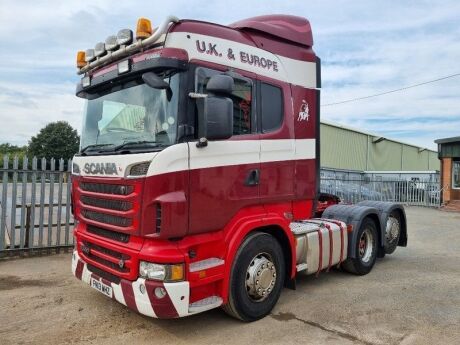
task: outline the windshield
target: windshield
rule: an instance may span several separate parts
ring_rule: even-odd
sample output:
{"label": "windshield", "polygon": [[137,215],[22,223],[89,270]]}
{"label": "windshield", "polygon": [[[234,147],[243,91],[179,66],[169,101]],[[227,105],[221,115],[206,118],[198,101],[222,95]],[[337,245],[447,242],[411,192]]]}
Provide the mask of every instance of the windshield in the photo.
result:
{"label": "windshield", "polygon": [[114,151],[121,147],[125,148],[133,144],[136,148],[171,145],[176,142],[179,83],[179,73],[163,78],[170,86],[172,93],[169,98],[167,90],[154,89],[145,84],[138,85],[123,89],[107,94],[95,99],[87,100],[85,108],[81,141],[81,152],[85,151],[89,152]]}

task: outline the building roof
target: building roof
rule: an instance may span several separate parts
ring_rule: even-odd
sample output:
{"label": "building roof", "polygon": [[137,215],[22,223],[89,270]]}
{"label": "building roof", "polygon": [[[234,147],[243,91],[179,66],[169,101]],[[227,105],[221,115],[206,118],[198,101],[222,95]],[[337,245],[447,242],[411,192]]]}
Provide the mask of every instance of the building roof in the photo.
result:
{"label": "building roof", "polygon": [[435,143],[439,144],[443,144],[456,142],[460,142],[460,136],[456,136],[458,137],[452,137],[439,139],[435,140]]}
{"label": "building roof", "polygon": [[[414,144],[398,140],[386,137],[380,134],[371,132],[363,131],[363,130],[333,122],[326,120],[321,120],[321,123],[327,125],[355,132],[366,135],[371,136],[385,140],[397,143],[414,147],[418,148],[421,151],[425,150],[433,152],[437,152],[437,151],[430,149],[426,147],[422,147]],[[458,137],[459,139],[460,141],[460,137]]]}

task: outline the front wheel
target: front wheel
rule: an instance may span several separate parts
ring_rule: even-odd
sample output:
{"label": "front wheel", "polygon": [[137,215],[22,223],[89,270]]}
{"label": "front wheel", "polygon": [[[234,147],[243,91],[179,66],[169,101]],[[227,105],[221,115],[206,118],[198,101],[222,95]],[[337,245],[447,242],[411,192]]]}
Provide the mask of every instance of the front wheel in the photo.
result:
{"label": "front wheel", "polygon": [[377,229],[373,220],[369,218],[365,218],[361,224],[357,234],[357,240],[353,249],[354,251],[354,258],[348,258],[343,264],[343,268],[349,272],[358,275],[365,275],[371,271],[375,263],[377,256],[377,244],[378,246]]}
{"label": "front wheel", "polygon": [[223,308],[225,312],[234,317],[244,321],[254,321],[262,318],[268,314],[272,310],[279,298],[283,286],[285,275],[285,265],[283,252],[281,247],[277,240],[271,235],[264,233],[255,233],[248,236],[240,247],[237,253],[233,263],[230,279],[229,290],[229,301]]}

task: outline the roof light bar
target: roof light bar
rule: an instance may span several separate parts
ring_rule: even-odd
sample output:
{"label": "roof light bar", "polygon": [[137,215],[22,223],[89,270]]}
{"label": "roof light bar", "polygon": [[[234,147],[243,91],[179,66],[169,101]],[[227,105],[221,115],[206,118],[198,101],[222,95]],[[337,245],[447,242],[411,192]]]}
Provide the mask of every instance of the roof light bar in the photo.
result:
{"label": "roof light bar", "polygon": [[127,29],[120,30],[117,35],[117,42],[121,47],[118,49],[113,51],[109,54],[103,55],[106,51],[107,47],[104,47],[104,53],[100,53],[102,47],[98,47],[99,58],[95,61],[96,54],[93,49],[93,53],[89,48],[86,52],[86,56],[85,61],[89,63],[78,70],[77,74],[83,74],[95,68],[120,59],[140,50],[148,47],[160,39],[161,36],[166,33],[170,24],[178,22],[179,18],[172,16],[168,16],[164,22],[153,32],[153,29],[151,35],[144,39],[140,39],[134,43],[130,44],[132,41],[133,34],[131,30]]}

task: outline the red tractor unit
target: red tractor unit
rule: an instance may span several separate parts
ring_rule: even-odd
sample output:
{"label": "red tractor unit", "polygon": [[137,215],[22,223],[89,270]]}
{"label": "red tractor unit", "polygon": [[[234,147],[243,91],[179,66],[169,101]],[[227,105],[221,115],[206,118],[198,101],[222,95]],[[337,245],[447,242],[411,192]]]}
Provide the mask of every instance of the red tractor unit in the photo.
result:
{"label": "red tractor unit", "polygon": [[319,195],[320,59],[315,55],[310,24],[307,19],[286,15],[268,15],[243,20],[227,26],[169,16],[156,30],[146,18],[139,19],[136,32],[124,29],[88,50],[77,53],[78,73],[83,76],[75,94],[86,100],[80,152],[74,157],[72,171],[72,203],[76,221],[72,271],[76,277],[105,295],[144,315],[160,318],[184,317],[218,307],[244,321],[258,320],[268,314],[277,302],[283,287],[295,288],[296,274],[317,274],[337,266],[358,276],[370,272],[377,258],[393,252],[397,246],[406,246],[407,240],[405,211],[401,205],[391,203],[363,202],[356,205],[333,205],[326,208],[320,218],[314,218]]}

